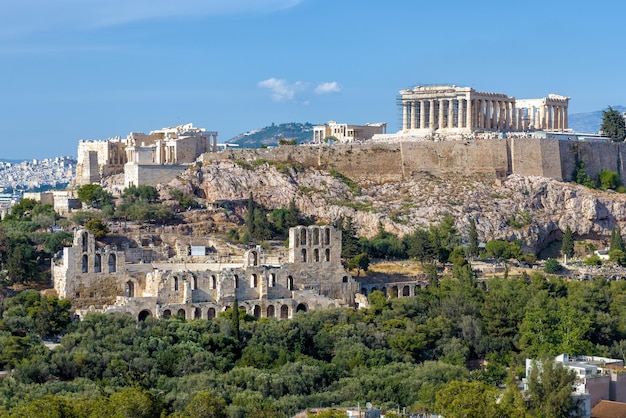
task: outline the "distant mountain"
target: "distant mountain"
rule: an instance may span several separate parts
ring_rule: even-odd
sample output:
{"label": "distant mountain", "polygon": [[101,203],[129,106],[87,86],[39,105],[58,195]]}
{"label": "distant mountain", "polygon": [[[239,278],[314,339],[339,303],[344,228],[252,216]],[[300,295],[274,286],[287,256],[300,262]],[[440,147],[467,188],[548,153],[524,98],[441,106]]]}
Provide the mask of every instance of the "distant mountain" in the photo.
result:
{"label": "distant mountain", "polygon": [[[584,113],[569,114],[568,127],[579,133],[597,133],[601,128],[603,111],[607,109]],[[615,110],[622,112],[626,111],[626,107],[618,105],[611,107]]]}
{"label": "distant mountain", "polygon": [[313,133],[313,125],[310,123],[293,123],[285,123],[277,125],[273,124],[270,126],[238,135],[226,141],[228,144],[237,144],[242,147],[247,148],[258,148],[262,146],[269,146],[278,145],[279,140],[295,140],[298,144],[312,141]]}

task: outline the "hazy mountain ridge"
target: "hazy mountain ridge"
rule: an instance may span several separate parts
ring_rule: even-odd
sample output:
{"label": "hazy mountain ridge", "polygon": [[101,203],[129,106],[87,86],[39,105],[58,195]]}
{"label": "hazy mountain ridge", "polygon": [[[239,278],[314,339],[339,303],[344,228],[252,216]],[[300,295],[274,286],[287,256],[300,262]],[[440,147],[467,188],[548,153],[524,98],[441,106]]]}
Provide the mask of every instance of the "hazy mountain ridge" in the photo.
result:
{"label": "hazy mountain ridge", "polygon": [[[605,109],[592,112],[570,114],[569,117],[568,126],[576,132],[585,133],[598,133],[602,122],[603,111],[607,110],[608,106]],[[615,110],[622,112],[626,111],[626,107],[621,105],[611,106]]]}

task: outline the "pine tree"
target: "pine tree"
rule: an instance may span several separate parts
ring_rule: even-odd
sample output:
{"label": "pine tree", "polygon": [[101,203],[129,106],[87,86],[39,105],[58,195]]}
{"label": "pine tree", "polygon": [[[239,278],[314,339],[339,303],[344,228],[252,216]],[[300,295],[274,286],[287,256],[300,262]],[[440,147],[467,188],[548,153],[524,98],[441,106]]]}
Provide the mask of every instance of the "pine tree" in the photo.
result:
{"label": "pine tree", "polygon": [[239,311],[238,300],[236,297],[233,302],[232,311],[232,330],[233,336],[236,340],[238,343],[240,340],[240,332],[239,315]]}
{"label": "pine tree", "polygon": [[474,219],[470,217],[470,223],[468,233],[469,241],[469,245],[468,252],[469,256],[474,257],[478,256],[478,251],[479,247],[478,236],[476,228],[476,223]]}
{"label": "pine tree", "polygon": [[612,229],[611,238],[611,239],[609,251],[618,250],[623,251],[621,252],[626,252],[626,250],[623,239],[621,233],[621,229],[619,225],[617,225]]}
{"label": "pine tree", "polygon": [[567,226],[563,236],[562,243],[561,251],[563,255],[569,258],[573,257],[574,253],[574,244],[573,235],[571,230],[569,226]]}
{"label": "pine tree", "polygon": [[616,110],[615,111],[610,105],[607,110],[603,112],[603,118],[601,128],[603,135],[610,137],[613,141],[618,142],[622,142],[626,137],[626,123],[620,112]]}
{"label": "pine tree", "polygon": [[342,240],[342,246],[341,257],[346,260],[348,260],[354,257],[360,253],[358,238],[355,226],[351,217],[347,217],[346,219],[341,218],[341,221],[338,221],[338,225],[341,222]]}

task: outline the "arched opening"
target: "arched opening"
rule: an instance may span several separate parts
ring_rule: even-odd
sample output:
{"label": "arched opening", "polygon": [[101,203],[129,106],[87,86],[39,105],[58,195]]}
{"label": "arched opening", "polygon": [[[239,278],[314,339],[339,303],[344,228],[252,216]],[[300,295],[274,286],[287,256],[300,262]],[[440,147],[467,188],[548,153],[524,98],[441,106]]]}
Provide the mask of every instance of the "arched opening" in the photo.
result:
{"label": "arched opening", "polygon": [[211,275],[210,281],[210,285],[211,289],[216,289],[216,277],[215,275]]}
{"label": "arched opening", "polygon": [[258,278],[256,274],[252,274],[251,278],[250,283],[251,288],[256,288],[258,285]]}
{"label": "arched opening", "polygon": [[300,244],[302,245],[306,245],[306,229],[301,229],[300,232]]}
{"label": "arched opening", "polygon": [[314,250],[314,260],[315,262],[319,262],[320,260],[319,254],[319,250],[320,249],[316,248]]}
{"label": "arched opening", "polygon": [[101,272],[101,255],[99,254],[95,254],[94,259],[94,272],[98,273]]}
{"label": "arched opening", "polygon": [[192,282],[193,286],[192,289],[194,290],[198,288],[198,281],[197,277],[194,276]]}
{"label": "arched opening", "polygon": [[200,308],[198,307],[196,307],[194,311],[194,319],[200,319],[202,313]]}
{"label": "arched opening", "polygon": [[181,309],[178,310],[177,315],[179,317],[183,319],[187,318],[186,317],[186,313],[185,310],[181,308]]}
{"label": "arched opening", "polygon": [[108,269],[109,273],[116,272],[116,258],[115,254],[110,254],[108,260]]}
{"label": "arched opening", "polygon": [[307,261],[307,251],[306,249],[302,249],[301,252],[301,262],[306,263]]}
{"label": "arched opening", "polygon": [[390,297],[395,298],[399,297],[398,296],[398,287],[396,286],[394,286],[391,288]]}
{"label": "arched opening", "polygon": [[129,281],[125,283],[125,286],[124,293],[126,297],[133,297],[135,296],[134,291],[134,283],[131,281]]}
{"label": "arched opening", "polygon": [[287,279],[287,286],[288,290],[292,291],[294,287],[293,277],[290,274]]}
{"label": "arched opening", "polygon": [[269,276],[269,287],[274,287],[276,284],[276,277],[274,273],[270,273]]}
{"label": "arched opening", "polygon": [[330,249],[325,249],[325,260],[326,262],[330,262],[330,253],[331,255]]}
{"label": "arched opening", "polygon": [[348,276],[343,276],[342,278],[342,282],[344,283],[348,283],[349,279]]}
{"label": "arched opening", "polygon": [[162,317],[165,318],[169,318],[171,315],[171,311],[169,309],[165,309],[167,310],[163,311]]}
{"label": "arched opening", "polygon": [[83,233],[81,238],[82,244],[82,251],[85,252],[87,251],[88,247],[88,235],[87,233]]}
{"label": "arched opening", "polygon": [[365,295],[366,297],[367,295],[367,289],[365,288],[361,288],[361,294]]}
{"label": "arched opening", "polygon": [[254,317],[259,318],[261,317],[261,309],[259,305],[255,305],[253,309],[253,313]]}
{"label": "arched opening", "polygon": [[214,308],[209,308],[207,312],[207,319],[211,320],[215,318],[216,314],[216,312]]}
{"label": "arched opening", "polygon": [[299,303],[296,308],[296,312],[305,312],[307,311],[307,307],[306,304],[302,303]]}
{"label": "arched opening", "polygon": [[324,244],[326,245],[330,245],[330,232],[331,232],[329,228],[326,228],[325,231],[325,235]]}
{"label": "arched opening", "polygon": [[138,318],[138,320],[141,321],[145,321],[146,318],[150,316],[151,316],[151,312],[148,310],[143,310],[139,313]]}
{"label": "arched opening", "polygon": [[379,289],[375,286],[371,288],[371,292],[377,291]]}
{"label": "arched opening", "polygon": [[249,263],[253,266],[258,266],[258,253],[255,251],[251,251],[249,254]]}
{"label": "arched opening", "polygon": [[407,286],[404,286],[403,289],[402,295],[406,297],[410,296],[410,288],[407,284]]}
{"label": "arched opening", "polygon": [[381,291],[385,296],[387,296],[387,291],[385,287],[383,287],[382,286]]}
{"label": "arched opening", "polygon": [[173,289],[174,291],[178,291],[179,289],[179,281],[178,277],[173,277]]}
{"label": "arched opening", "polygon": [[84,254],[82,257],[82,272],[84,273],[88,273],[88,258],[87,254]]}
{"label": "arched opening", "polygon": [[239,288],[239,279],[238,275],[234,275],[234,287],[235,289]]}
{"label": "arched opening", "polygon": [[313,241],[313,245],[319,245],[319,230],[318,228],[314,228],[313,231],[313,235],[312,239]]}
{"label": "arched opening", "polygon": [[267,312],[266,316],[269,317],[274,317],[275,315],[275,307],[273,305],[269,305],[267,308]]}
{"label": "arched opening", "polygon": [[280,318],[283,319],[287,319],[289,316],[289,306],[287,305],[282,305],[280,311]]}

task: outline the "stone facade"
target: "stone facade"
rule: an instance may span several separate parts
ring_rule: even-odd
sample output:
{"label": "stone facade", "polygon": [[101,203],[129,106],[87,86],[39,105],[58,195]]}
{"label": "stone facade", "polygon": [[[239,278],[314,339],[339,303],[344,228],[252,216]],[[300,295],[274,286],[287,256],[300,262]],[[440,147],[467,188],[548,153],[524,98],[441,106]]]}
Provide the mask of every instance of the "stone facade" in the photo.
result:
{"label": "stone facade", "polygon": [[141,167],[169,166],[160,173],[171,179],[171,172],[181,173],[186,165],[192,163],[203,153],[217,151],[217,132],[194,127],[192,123],[153,131],[148,134],[132,132],[124,139],[117,137],[104,140],[79,141],[75,183],[79,185],[98,183],[106,176],[124,171],[125,175],[124,185],[156,185],[155,179],[152,175],[156,170],[144,172]]}
{"label": "stone facade", "polygon": [[441,86],[418,86],[400,92],[399,102],[402,108],[402,128],[399,134],[431,135],[435,133],[442,135],[459,134],[469,134],[475,132],[496,132],[542,130],[567,130],[567,114],[569,97],[551,94],[547,98],[517,100],[502,93],[479,92],[469,87],[443,85]]}
{"label": "stone facade", "polygon": [[322,144],[327,137],[335,137],[339,143],[346,143],[370,139],[375,135],[379,135],[386,134],[386,123],[378,123],[359,125],[340,124],[330,120],[329,123],[324,125],[318,125],[313,127],[313,144]]}
{"label": "stone facade", "polygon": [[71,300],[76,313],[81,316],[90,311],[129,313],[141,320],[149,316],[166,317],[173,314],[191,318],[212,319],[219,312],[231,307],[235,297],[248,313],[257,317],[291,318],[296,311],[355,305],[355,296],[360,287],[341,265],[341,233],[328,225],[290,228],[290,244],[287,262],[280,264],[264,264],[260,246],[246,250],[240,263],[223,262],[177,263],[172,259],[147,263],[135,258],[131,264],[126,254],[133,249],[120,249],[110,246],[100,247],[91,234],[82,230],[76,232],[73,245],[66,248],[52,263],[52,272],[55,289],[60,297]]}

